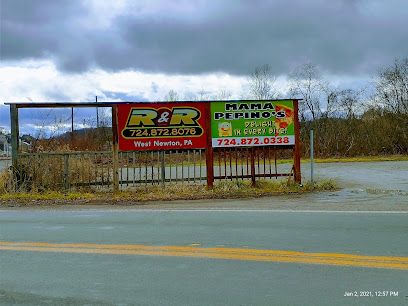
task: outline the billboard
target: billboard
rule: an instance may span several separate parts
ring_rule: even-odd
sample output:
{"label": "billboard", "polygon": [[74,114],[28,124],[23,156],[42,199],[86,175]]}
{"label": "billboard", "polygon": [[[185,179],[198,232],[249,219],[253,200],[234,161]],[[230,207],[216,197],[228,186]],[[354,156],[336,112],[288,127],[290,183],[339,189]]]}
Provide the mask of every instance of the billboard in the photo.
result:
{"label": "billboard", "polygon": [[278,100],[276,101],[229,101],[215,102],[211,103],[211,121],[212,143],[212,147],[260,146],[277,145],[295,145],[294,110],[293,100]]}
{"label": "billboard", "polygon": [[176,103],[136,103],[118,104],[117,109],[118,140],[119,146],[119,150],[123,151],[140,150],[158,150],[181,149],[192,149],[205,148],[207,144],[205,119],[206,115],[206,107],[205,103],[197,102],[178,102]]}

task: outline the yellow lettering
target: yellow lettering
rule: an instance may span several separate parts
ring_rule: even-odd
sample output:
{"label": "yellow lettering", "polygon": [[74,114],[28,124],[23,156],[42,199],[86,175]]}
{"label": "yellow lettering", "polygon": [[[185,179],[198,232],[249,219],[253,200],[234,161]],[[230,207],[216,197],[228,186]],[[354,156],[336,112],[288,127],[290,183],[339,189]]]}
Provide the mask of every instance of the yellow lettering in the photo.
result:
{"label": "yellow lettering", "polygon": [[134,126],[154,126],[155,124],[153,120],[157,117],[157,112],[153,110],[149,109],[132,109],[131,114],[128,120],[127,126],[129,127]]}
{"label": "yellow lettering", "polygon": [[176,108],[173,110],[173,114],[170,123],[170,125],[183,125],[181,124],[188,125],[196,125],[196,121],[194,120],[199,117],[199,113],[197,110],[188,108]]}

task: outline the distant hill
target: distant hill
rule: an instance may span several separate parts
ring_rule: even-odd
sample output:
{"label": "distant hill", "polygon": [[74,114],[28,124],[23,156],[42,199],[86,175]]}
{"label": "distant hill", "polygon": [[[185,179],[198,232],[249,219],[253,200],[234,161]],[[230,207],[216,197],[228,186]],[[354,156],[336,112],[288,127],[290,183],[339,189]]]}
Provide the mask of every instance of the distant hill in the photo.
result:
{"label": "distant hill", "polygon": [[78,138],[76,137],[81,137],[91,135],[97,135],[95,134],[104,135],[112,135],[112,128],[110,127],[101,127],[97,128],[86,128],[74,130],[73,134],[70,132],[66,132],[57,136],[51,137],[54,139],[63,139],[67,140],[72,138],[70,137]]}

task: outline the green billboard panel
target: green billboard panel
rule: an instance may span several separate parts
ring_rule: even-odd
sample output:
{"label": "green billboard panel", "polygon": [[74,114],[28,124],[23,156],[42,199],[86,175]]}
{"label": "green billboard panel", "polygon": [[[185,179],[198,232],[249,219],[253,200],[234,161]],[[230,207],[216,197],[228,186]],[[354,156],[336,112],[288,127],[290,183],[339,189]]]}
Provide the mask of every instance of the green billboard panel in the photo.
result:
{"label": "green billboard panel", "polygon": [[211,115],[212,147],[258,146],[275,145],[295,145],[294,120],[294,111],[293,100],[277,100],[275,101],[229,101],[215,102],[211,103]]}

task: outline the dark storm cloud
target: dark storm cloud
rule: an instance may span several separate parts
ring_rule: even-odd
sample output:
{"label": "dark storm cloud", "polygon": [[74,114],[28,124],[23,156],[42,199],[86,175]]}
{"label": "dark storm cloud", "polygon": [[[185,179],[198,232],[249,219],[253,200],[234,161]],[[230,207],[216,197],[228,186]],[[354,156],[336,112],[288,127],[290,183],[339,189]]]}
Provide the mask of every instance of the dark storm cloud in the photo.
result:
{"label": "dark storm cloud", "polygon": [[295,65],[308,61],[318,64],[329,73],[369,73],[375,71],[379,65],[388,64],[396,57],[406,56],[408,52],[408,24],[406,20],[408,4],[405,0],[379,1],[372,0],[343,0],[327,1],[323,0],[227,1],[216,1],[198,2],[193,9],[183,11],[183,6],[192,3],[179,1],[180,8],[171,7],[165,12],[130,14],[122,14],[116,17],[108,29],[83,28],[80,21],[89,17],[89,7],[74,1],[54,1],[2,0],[1,53],[2,59],[9,60],[51,57],[61,69],[67,71],[83,71],[95,66],[110,70],[132,69],[168,73],[200,73],[220,71],[236,74],[247,74],[260,64],[269,63],[277,74],[287,74]]}
{"label": "dark storm cloud", "polygon": [[70,22],[85,12],[84,8],[79,4],[74,1],[64,0],[1,0],[0,5],[1,29],[0,54],[2,59],[45,58],[54,55],[62,58],[67,55],[64,51],[69,43],[73,42],[64,41],[66,37],[75,35],[71,32],[76,30],[74,24],[70,26]]}

